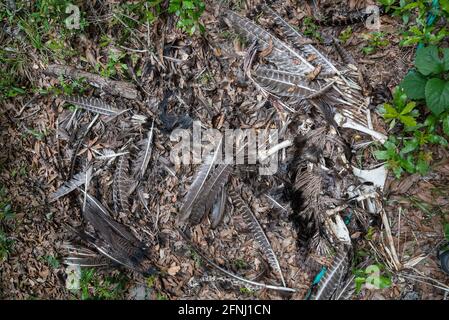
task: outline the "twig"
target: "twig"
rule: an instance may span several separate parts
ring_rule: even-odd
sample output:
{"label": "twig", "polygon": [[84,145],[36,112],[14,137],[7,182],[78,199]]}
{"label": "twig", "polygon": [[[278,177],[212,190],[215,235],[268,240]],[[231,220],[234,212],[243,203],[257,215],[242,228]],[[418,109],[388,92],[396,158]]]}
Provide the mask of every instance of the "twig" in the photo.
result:
{"label": "twig", "polygon": [[119,81],[112,80],[101,77],[101,76],[80,70],[73,67],[53,64],[48,66],[44,73],[48,75],[54,76],[58,77],[62,75],[72,79],[76,79],[85,78],[91,85],[99,88],[113,95],[121,96],[128,99],[137,99],[137,90],[135,85],[127,82]]}

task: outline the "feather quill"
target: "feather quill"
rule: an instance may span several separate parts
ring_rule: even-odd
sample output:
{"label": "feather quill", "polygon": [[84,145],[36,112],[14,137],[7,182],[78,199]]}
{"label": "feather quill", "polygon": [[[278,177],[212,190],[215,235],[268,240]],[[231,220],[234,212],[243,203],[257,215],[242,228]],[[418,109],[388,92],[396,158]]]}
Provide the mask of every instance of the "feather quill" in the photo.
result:
{"label": "feather quill", "polygon": [[84,192],[85,194],[83,202],[83,210],[85,210],[86,200],[86,196],[87,192],[92,176],[92,166],[86,170],[84,186]]}
{"label": "feather quill", "polygon": [[74,245],[70,244],[63,244],[63,248],[67,250],[68,254],[69,255],[64,258],[63,263],[67,265],[77,265],[81,267],[96,267],[107,266],[111,263],[104,257],[93,251],[89,249]]}
{"label": "feather quill", "polygon": [[280,276],[283,286],[285,286],[285,281],[278,260],[264,231],[257,219],[251,210],[238,193],[234,190],[230,190],[229,194],[231,198],[234,203],[237,210],[242,213],[243,217],[248,225],[256,240],[260,246],[262,250],[267,257],[268,261],[271,266]]}
{"label": "feather quill", "polygon": [[124,111],[113,107],[102,100],[97,98],[92,97],[72,96],[63,96],[62,99],[67,102],[73,104],[93,113],[97,113],[102,115],[113,116],[120,114]]}
{"label": "feather quill", "polygon": [[231,272],[221,267],[214,262],[205,255],[206,254],[191,242],[191,241],[183,231],[179,230],[179,231],[182,236],[188,243],[194,251],[198,253],[201,257],[203,259],[210,265],[225,275],[238,282],[247,285],[255,287],[262,289],[268,289],[289,292],[293,293],[297,291],[291,288],[278,286],[269,285],[261,283],[246,279]]}
{"label": "feather quill", "polygon": [[152,124],[152,125],[147,137],[147,138],[139,142],[141,148],[139,152],[133,168],[133,175],[138,179],[142,179],[148,166],[150,159],[152,151],[153,136],[154,122],[154,118]]}

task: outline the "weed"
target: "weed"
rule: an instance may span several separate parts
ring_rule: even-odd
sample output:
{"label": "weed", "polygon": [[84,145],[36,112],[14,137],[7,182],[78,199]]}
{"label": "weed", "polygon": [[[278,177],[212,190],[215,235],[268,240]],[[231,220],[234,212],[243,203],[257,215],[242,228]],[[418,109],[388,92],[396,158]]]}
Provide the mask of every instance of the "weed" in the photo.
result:
{"label": "weed", "polygon": [[349,26],[341,32],[338,38],[344,45],[349,39],[353,35],[353,31],[351,26]]}
{"label": "weed", "polygon": [[[375,151],[374,154],[378,159],[387,161],[387,166],[392,169],[398,179],[403,172],[413,173],[417,172],[423,175],[428,173],[433,156],[430,146],[437,145],[444,147],[448,147],[448,141],[443,135],[449,136],[449,79],[449,49],[440,50],[434,46],[418,49],[415,64],[416,70],[412,70],[402,81],[399,88],[395,88],[393,102],[385,104],[379,110],[388,123],[389,121],[391,130],[400,124],[403,128],[401,134],[389,136],[388,141],[383,145],[383,149]],[[422,116],[418,110],[420,105]]]}
{"label": "weed", "polygon": [[149,288],[150,288],[154,287],[157,276],[155,275],[153,275],[146,278],[146,283]]}
{"label": "weed", "polygon": [[425,0],[378,0],[378,2],[384,6],[386,12],[390,12],[395,16],[401,17],[405,24],[409,24],[412,17],[416,17],[413,22],[403,34],[400,44],[404,46],[411,46],[420,43],[426,45],[435,45],[439,43],[449,35],[449,32],[446,28],[444,23],[437,23],[440,21],[449,18],[449,1],[445,0],[439,1],[439,6],[435,7],[433,1]]}
{"label": "weed", "polygon": [[48,265],[54,269],[56,269],[60,267],[60,263],[58,259],[54,256],[49,255],[45,257],[45,259]]}
{"label": "weed", "polygon": [[389,274],[385,272],[385,266],[378,264],[374,264],[376,265],[371,265],[364,269],[355,269],[352,271],[355,276],[355,280],[356,292],[359,293],[363,286],[372,289],[384,289],[390,287],[392,283],[391,278]]}
{"label": "weed", "polygon": [[323,41],[323,39],[319,31],[319,27],[315,24],[313,18],[311,17],[305,17],[303,20],[303,34],[307,36],[316,39],[321,42]]}
{"label": "weed", "polygon": [[235,260],[233,264],[234,264],[234,267],[238,270],[244,269],[247,268],[247,262],[242,259],[239,259]]}
{"label": "weed", "polygon": [[191,35],[197,30],[204,32],[205,30],[204,26],[200,22],[199,24],[199,19],[205,9],[205,3],[201,0],[170,0],[168,11],[169,13],[173,13],[179,18],[177,23],[177,27]]}
{"label": "weed", "polygon": [[239,289],[240,293],[247,295],[251,295],[251,296],[255,294],[254,290],[251,289],[246,287],[242,287]]}
{"label": "weed", "polygon": [[7,196],[7,192],[6,188],[2,186],[0,189],[0,262],[5,261],[8,257],[12,249],[13,241],[10,237],[7,236],[4,226],[4,222],[7,222],[13,220],[15,216],[10,203],[10,199]]}
{"label": "weed", "polygon": [[168,297],[167,296],[163,294],[158,292],[156,295],[156,299],[159,300],[168,300]]}
{"label": "weed", "polygon": [[96,273],[94,269],[89,269],[84,268],[81,272],[80,284],[81,296],[81,300],[115,300],[123,298],[125,291],[126,284],[128,280],[124,275],[120,274],[116,276],[108,276],[103,279]]}
{"label": "weed", "polygon": [[362,52],[367,55],[376,53],[378,50],[389,45],[389,41],[385,38],[385,34],[382,32],[371,32],[373,33],[365,34],[364,36],[365,40],[367,40],[368,44],[362,48]]}

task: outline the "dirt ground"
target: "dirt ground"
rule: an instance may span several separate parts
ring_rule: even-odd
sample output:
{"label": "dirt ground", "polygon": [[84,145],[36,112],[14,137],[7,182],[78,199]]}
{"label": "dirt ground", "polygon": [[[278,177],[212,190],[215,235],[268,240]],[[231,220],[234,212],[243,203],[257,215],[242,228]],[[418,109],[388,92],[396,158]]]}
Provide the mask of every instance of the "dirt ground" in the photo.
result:
{"label": "dirt ground", "polygon": [[[12,245],[6,259],[0,263],[0,297],[7,299],[77,299],[84,298],[165,299],[304,299],[315,275],[304,264],[296,226],[285,214],[272,210],[269,203],[249,191],[243,193],[265,231],[278,258],[288,287],[298,289],[293,295],[270,290],[253,290],[218,279],[222,276],[206,264],[186,243],[177,231],[176,222],[183,196],[191,182],[195,167],[178,167],[171,164],[169,158],[173,143],[169,137],[170,131],[178,126],[182,116],[212,124],[222,117],[227,121],[250,127],[262,123],[271,110],[261,110],[258,115],[244,112],[262,101],[262,96],[245,78],[241,70],[245,47],[220,20],[221,6],[239,8],[240,15],[250,14],[257,1],[222,2],[206,1],[206,10],[201,19],[206,29],[205,35],[190,37],[176,28],[173,18],[158,19],[150,28],[140,24],[125,46],[112,42],[101,46],[101,32],[113,38],[118,25],[111,26],[107,20],[91,24],[84,32],[75,36],[70,46],[77,49],[79,54],[69,57],[49,56],[44,60],[34,48],[27,46],[29,63],[26,70],[34,88],[46,89],[59,84],[59,80],[44,73],[49,64],[57,63],[92,72],[96,63],[106,64],[109,50],[118,50],[130,57],[123,60],[129,72],[115,75],[115,79],[137,84],[138,96],[135,100],[108,95],[88,86],[83,95],[100,94],[107,101],[155,120],[154,150],[149,167],[149,178],[144,185],[150,215],[136,201],[132,202],[129,215],[114,214],[116,220],[131,227],[151,248],[156,264],[165,270],[160,276],[149,278],[123,268],[98,268],[90,278],[87,274],[83,290],[66,289],[66,266],[61,262],[67,253],[63,246],[67,241],[78,241],[65,224],[82,225],[79,196],[74,192],[53,202],[48,198],[71,174],[84,168],[86,161],[95,161],[98,154],[110,149],[117,152],[130,136],[139,137],[144,129],[131,126],[124,115],[94,127],[76,151],[79,159],[72,164],[73,144],[63,137],[62,126],[73,113],[58,96],[37,92],[3,100],[0,111],[0,182],[4,195],[11,204],[14,218],[0,222]],[[390,288],[375,290],[364,289],[352,295],[351,299],[444,299],[449,279],[438,266],[437,249],[444,241],[442,223],[447,220],[449,165],[447,152],[442,150],[432,172],[424,177],[418,175],[405,176],[398,181],[389,175],[382,199],[401,266],[400,270],[386,269],[392,281]],[[191,239],[217,263],[249,279],[261,278],[267,283],[275,283],[276,275],[265,272],[266,264],[240,214],[226,214],[223,223],[213,231],[204,223],[191,228]],[[390,43],[376,54],[364,55],[361,49],[367,44],[362,35],[370,31],[362,24],[353,25],[351,34],[344,46],[365,71],[366,81],[379,91],[392,90],[412,66],[414,48],[400,47],[397,30],[401,29],[401,22],[389,16],[381,16],[381,28]],[[373,227],[370,235],[351,234],[359,252],[379,263],[384,263],[378,253],[385,238],[385,231],[381,224]],[[307,6],[290,0],[275,7],[292,25],[300,26],[308,13]],[[112,190],[113,176],[106,169],[91,184],[92,193],[103,196],[103,203],[113,208]],[[319,27],[320,34],[338,36],[346,27]],[[113,8],[112,1],[103,1],[96,14],[104,16]],[[94,114],[77,115],[80,126],[90,124]],[[179,120],[170,129],[161,119],[161,113]],[[376,116],[373,120],[376,129],[386,133],[386,126]],[[318,45],[333,58],[338,59],[331,46]],[[164,112],[161,108],[168,90],[172,91]],[[335,5],[354,6],[356,1],[338,1]],[[87,7],[87,17],[94,18],[93,8]],[[258,23],[268,26],[267,21],[261,18]],[[150,42],[151,52],[144,45]]]}

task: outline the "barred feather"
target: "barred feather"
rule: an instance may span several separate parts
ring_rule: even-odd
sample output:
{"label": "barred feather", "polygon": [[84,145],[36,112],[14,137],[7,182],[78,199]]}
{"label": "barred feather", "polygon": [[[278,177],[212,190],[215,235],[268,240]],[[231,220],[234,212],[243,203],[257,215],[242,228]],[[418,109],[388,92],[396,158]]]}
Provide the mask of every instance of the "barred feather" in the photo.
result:
{"label": "barred feather", "polygon": [[[183,224],[189,219],[192,213],[194,205],[199,201],[200,197],[206,192],[211,191],[205,189],[206,181],[214,166],[218,156],[221,152],[216,152],[212,155],[207,156],[203,164],[199,168],[195,174],[195,178],[193,182],[190,187],[180,211],[181,217],[180,215],[179,223]],[[222,141],[220,141],[216,148],[218,151],[221,147]],[[195,216],[192,221],[201,220],[201,217]]]}
{"label": "barred feather", "polygon": [[190,221],[193,226],[200,223],[205,214],[206,214],[210,211],[217,196],[228,180],[229,176],[232,171],[232,166],[228,164],[219,164],[216,169],[213,170],[210,177],[206,182],[204,186],[204,193],[202,198],[193,206]]}
{"label": "barred feather", "polygon": [[261,50],[262,50],[272,47],[271,53],[265,58],[269,61],[276,65],[280,69],[290,72],[300,74],[306,74],[312,72],[314,68],[303,56],[292,48],[257,25],[250,20],[235,13],[235,12],[229,10],[225,13],[232,27],[242,34],[250,42],[257,42]]}
{"label": "barred feather", "polygon": [[133,173],[134,177],[138,179],[142,179],[148,166],[150,159],[152,151],[153,135],[154,123],[154,119],[151,128],[148,134],[147,138],[139,142],[141,148],[137,156],[135,163],[133,163]]}
{"label": "barred feather", "polygon": [[213,206],[210,215],[211,228],[214,229],[220,224],[223,219],[226,207],[227,197],[227,193],[225,187],[222,187],[220,192],[218,196],[216,198]]}
{"label": "barred feather", "polygon": [[85,172],[81,172],[74,175],[70,180],[63,183],[56,191],[51,194],[49,198],[49,202],[53,202],[71,192],[77,188],[83,185],[86,181],[86,170]]}
{"label": "barred feather", "polygon": [[92,97],[72,96],[63,96],[62,99],[69,103],[73,104],[91,112],[110,116],[117,115],[124,111],[113,107],[100,99]]}
{"label": "barred feather", "polygon": [[317,58],[311,63],[323,66],[323,73],[328,75],[337,74],[339,73],[338,69],[332,64],[328,58],[327,58],[312,45],[303,43],[306,38],[285,21],[281,16],[268,6],[264,6],[265,11],[272,17],[275,23],[279,26],[286,37],[307,57],[311,56],[315,56]]}
{"label": "barred feather", "polygon": [[93,226],[97,234],[98,238],[92,236],[82,231],[78,233],[81,238],[92,245],[102,254],[113,261],[145,275],[151,274],[155,272],[147,255],[145,246],[128,230],[128,228],[112,219],[109,212],[100,202],[87,193],[86,207],[83,213],[84,218]]}
{"label": "barred feather", "polygon": [[246,203],[245,203],[240,195],[234,190],[230,190],[229,194],[237,210],[242,213],[243,217],[248,225],[257,242],[260,246],[262,250],[267,257],[268,261],[271,266],[279,275],[281,279],[283,286],[285,286],[285,281],[278,260],[264,231],[262,227],[253,213]]}
{"label": "barred feather", "polygon": [[203,259],[210,265],[226,276],[235,281],[243,285],[247,285],[261,289],[268,289],[289,292],[296,292],[296,290],[294,289],[283,286],[283,287],[264,284],[243,278],[221,267],[207,257],[205,253],[196,246],[191,241],[184,232],[180,231],[180,233],[184,239],[188,242],[191,248]]}
{"label": "barred feather", "polygon": [[114,209],[117,213],[121,211],[127,213],[129,210],[129,198],[130,194],[134,191],[136,186],[137,186],[137,182],[132,179],[129,174],[129,168],[128,155],[123,155],[125,156],[121,156],[118,162],[114,177],[113,188],[113,195]]}
{"label": "barred feather", "polygon": [[271,67],[259,66],[253,73],[252,75],[255,81],[266,90],[276,95],[287,97],[292,97],[304,99],[311,95],[316,94],[319,90],[315,84],[308,83],[303,76],[275,69]]}
{"label": "barred feather", "polygon": [[340,250],[337,254],[332,264],[319,284],[317,292],[314,296],[314,300],[326,300],[330,299],[338,287],[340,286],[342,279],[346,273],[349,264],[348,257],[348,253],[344,250]]}

